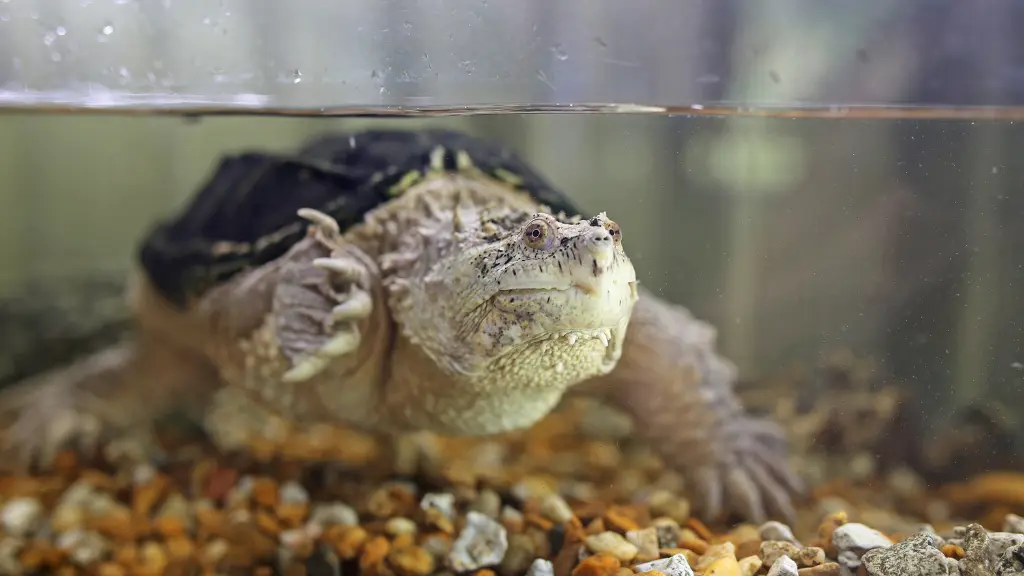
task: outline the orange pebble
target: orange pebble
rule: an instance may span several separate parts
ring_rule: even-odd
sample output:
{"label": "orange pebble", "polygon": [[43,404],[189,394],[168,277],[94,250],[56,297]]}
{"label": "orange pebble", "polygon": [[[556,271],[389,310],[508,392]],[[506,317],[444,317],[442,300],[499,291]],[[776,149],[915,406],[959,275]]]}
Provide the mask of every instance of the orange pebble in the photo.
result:
{"label": "orange pebble", "polygon": [[157,517],[153,522],[153,527],[156,532],[167,538],[184,536],[187,532],[187,527],[182,519],[174,516]]}
{"label": "orange pebble", "polygon": [[300,503],[283,503],[277,506],[276,512],[277,516],[285,526],[293,528],[299,527],[305,520],[308,514],[309,508],[308,503],[298,502]]}
{"label": "orange pebble", "polygon": [[90,518],[87,523],[88,528],[102,535],[117,541],[129,541],[134,540],[137,536],[136,523],[128,513],[115,513],[113,514]]}
{"label": "orange pebble", "polygon": [[687,520],[686,525],[705,541],[713,541],[714,537],[711,531],[704,523],[697,519],[692,517]]}
{"label": "orange pebble", "polygon": [[149,516],[153,509],[163,496],[170,485],[168,477],[162,474],[157,474],[151,480],[135,488],[132,494],[132,511],[139,516]]}
{"label": "orange pebble", "polygon": [[211,507],[198,507],[195,511],[195,517],[197,525],[197,538],[201,540],[205,540],[210,536],[223,534],[224,524],[224,517],[221,511]]}
{"label": "orange pebble", "polygon": [[333,525],[327,529],[323,537],[324,540],[331,543],[339,557],[344,560],[350,560],[355,558],[361,554],[364,546],[370,537],[364,528],[357,526],[349,526]]}
{"label": "orange pebble", "polygon": [[281,532],[281,527],[278,521],[270,513],[260,509],[255,515],[257,527],[264,533],[275,536]]}
{"label": "orange pebble", "polygon": [[112,562],[104,562],[96,567],[96,572],[97,576],[127,576],[127,571],[122,565]]}
{"label": "orange pebble", "polygon": [[551,529],[554,525],[554,523],[537,513],[531,513],[526,515],[525,519],[527,524],[530,525],[536,526],[546,531]]}
{"label": "orange pebble", "polygon": [[278,487],[276,482],[269,478],[262,477],[255,480],[253,484],[252,491],[253,500],[260,505],[271,509],[276,507],[278,503]]}
{"label": "orange pebble", "polygon": [[702,540],[694,538],[689,538],[683,537],[679,542],[678,547],[691,550],[696,553],[702,555],[708,550],[708,543]]}
{"label": "orange pebble", "polygon": [[181,561],[193,558],[196,551],[195,545],[191,540],[184,536],[177,536],[166,539],[166,548],[171,559],[175,561]]}
{"label": "orange pebble", "polygon": [[615,576],[618,570],[621,566],[621,562],[617,558],[606,553],[599,553],[583,559],[572,571],[572,576]]}
{"label": "orange pebble", "polygon": [[945,556],[958,560],[964,558],[965,552],[961,547],[953,544],[946,544],[941,547],[941,550]]}
{"label": "orange pebble", "polygon": [[618,507],[611,507],[603,516],[604,522],[608,529],[614,531],[622,533],[633,530],[639,530],[640,528],[636,521],[626,515],[622,509]]}
{"label": "orange pebble", "polygon": [[359,560],[360,573],[369,576],[375,576],[381,574],[384,568],[384,562],[390,549],[390,544],[384,536],[377,536],[372,538],[364,545],[362,553]]}

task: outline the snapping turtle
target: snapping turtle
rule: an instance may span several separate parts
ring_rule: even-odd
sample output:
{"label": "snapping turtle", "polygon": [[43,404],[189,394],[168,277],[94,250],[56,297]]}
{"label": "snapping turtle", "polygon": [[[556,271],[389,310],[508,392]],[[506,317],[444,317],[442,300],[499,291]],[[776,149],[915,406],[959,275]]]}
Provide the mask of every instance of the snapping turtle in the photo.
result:
{"label": "snapping turtle", "polygon": [[570,389],[599,395],[635,416],[639,432],[690,480],[698,506],[711,516],[727,508],[757,522],[769,513],[790,517],[799,482],[784,462],[785,442],[779,427],[746,415],[731,390],[735,367],[714,353],[715,330],[686,311],[638,287],[635,271],[623,247],[620,227],[604,213],[581,219],[573,203],[509,150],[449,130],[371,130],[320,137],[292,156],[250,152],[227,157],[182,213],[154,227],[138,251],[139,270],[129,278],[128,300],[137,328],[134,337],[0,393],[0,414],[14,414],[5,442],[5,461],[24,466],[72,440],[88,447],[109,430],[144,429],[156,416],[187,404],[202,409],[217,391],[230,390],[237,401],[300,423],[328,422],[388,432],[424,430],[453,435],[493,434],[530,426],[551,411]]}

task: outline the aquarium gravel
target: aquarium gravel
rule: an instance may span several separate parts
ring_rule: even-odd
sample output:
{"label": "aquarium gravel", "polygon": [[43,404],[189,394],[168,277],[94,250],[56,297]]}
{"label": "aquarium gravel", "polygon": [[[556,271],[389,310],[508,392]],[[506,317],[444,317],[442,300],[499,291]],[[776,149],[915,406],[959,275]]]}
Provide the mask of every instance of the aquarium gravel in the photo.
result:
{"label": "aquarium gravel", "polygon": [[[981,477],[966,485],[900,492],[907,481],[836,478],[815,485],[792,523],[730,524],[692,516],[683,477],[666,467],[642,441],[632,439],[629,423],[594,401],[571,401],[531,430],[485,439],[449,439],[426,434],[407,436],[393,442],[344,429],[326,428],[299,433],[283,426],[273,434],[250,438],[245,449],[232,454],[218,453],[205,440],[177,430],[161,433],[167,462],[153,464],[61,453],[52,474],[0,477],[0,574],[362,574],[376,576],[426,576],[430,574],[473,574],[477,576],[622,576],[642,572],[653,576],[854,575],[923,575],[1006,576],[1024,571],[1024,519],[1006,510],[1021,510],[1020,492],[1005,488],[1005,499],[993,499],[993,484],[1016,481],[1018,491],[1023,478],[1010,475]],[[985,525],[957,516],[967,502],[985,506]],[[814,455],[797,452],[795,466]]]}

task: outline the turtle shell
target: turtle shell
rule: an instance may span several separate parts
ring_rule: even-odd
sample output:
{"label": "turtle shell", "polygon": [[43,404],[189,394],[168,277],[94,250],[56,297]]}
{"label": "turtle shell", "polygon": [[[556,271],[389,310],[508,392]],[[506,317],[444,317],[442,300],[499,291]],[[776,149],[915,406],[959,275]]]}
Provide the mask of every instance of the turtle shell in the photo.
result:
{"label": "turtle shell", "polygon": [[308,222],[297,215],[299,208],[315,208],[335,218],[343,230],[362,221],[367,212],[399,195],[440,160],[445,170],[458,171],[458,155],[467,154],[477,169],[507,185],[525,191],[557,213],[578,214],[575,204],[508,148],[457,131],[436,129],[413,131],[376,129],[357,132],[336,133],[311,140],[294,155],[249,151],[222,157],[215,171],[180,214],[157,224],[144,239],[137,257],[155,289],[171,303],[183,307],[213,287],[246,270],[258,267],[285,254],[289,248],[304,237]]}

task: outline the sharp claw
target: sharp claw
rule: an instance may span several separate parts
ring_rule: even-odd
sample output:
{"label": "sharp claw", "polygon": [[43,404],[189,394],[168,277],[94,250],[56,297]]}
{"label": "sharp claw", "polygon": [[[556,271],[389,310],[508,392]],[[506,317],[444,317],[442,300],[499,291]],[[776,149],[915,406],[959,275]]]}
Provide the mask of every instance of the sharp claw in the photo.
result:
{"label": "sharp claw", "polygon": [[748,521],[758,524],[765,522],[764,505],[761,496],[762,485],[760,486],[751,479],[745,467],[732,467],[725,475],[729,495],[733,501],[731,508],[738,512]]}
{"label": "sharp claw", "polygon": [[299,216],[311,222],[328,230],[335,235],[340,234],[340,228],[336,220],[330,216],[317,210],[309,208],[302,208],[297,211]]}
{"label": "sharp claw", "polygon": [[347,278],[359,274],[358,268],[344,260],[336,258],[317,258],[313,260],[313,265],[319,268],[329,271],[341,274]]}
{"label": "sharp claw", "polygon": [[336,334],[327,342],[316,350],[312,355],[302,360],[284,374],[282,380],[289,383],[298,383],[309,379],[321,372],[330,362],[334,358],[351,352],[357,349],[361,340],[358,328],[352,326],[351,328]]}
{"label": "sharp claw", "polygon": [[791,522],[795,519],[796,513],[789,495],[789,491],[776,480],[762,462],[762,458],[753,457],[745,460],[744,467],[759,487],[762,494],[772,512],[780,516],[780,520]]}
{"label": "sharp claw", "polygon": [[776,457],[771,457],[759,452],[754,452],[750,456],[759,463],[762,470],[771,477],[786,491],[793,494],[802,495],[806,492],[806,487],[802,479],[795,474],[784,462],[781,455]]}
{"label": "sharp claw", "polygon": [[360,288],[366,288],[368,284],[365,270],[360,265],[352,263],[342,258],[335,258],[325,257],[313,259],[313,265],[323,270],[340,275],[342,280],[354,284]]}
{"label": "sharp claw", "polygon": [[708,519],[717,518],[721,512],[722,506],[722,490],[720,478],[716,470],[711,467],[707,467],[700,470],[694,475],[699,501],[702,505],[703,510]]}
{"label": "sharp claw", "polygon": [[360,333],[354,325],[350,330],[346,330],[337,334],[319,349],[318,353],[328,357],[336,357],[354,351],[358,348],[360,341]]}
{"label": "sharp claw", "polygon": [[367,317],[370,313],[372,309],[372,300],[369,294],[364,291],[357,290],[352,293],[347,301],[334,307],[332,310],[331,319],[336,322],[361,319]]}
{"label": "sharp claw", "polygon": [[283,375],[282,380],[289,383],[298,383],[309,379],[321,371],[328,364],[328,359],[320,356],[312,356],[301,361]]}

